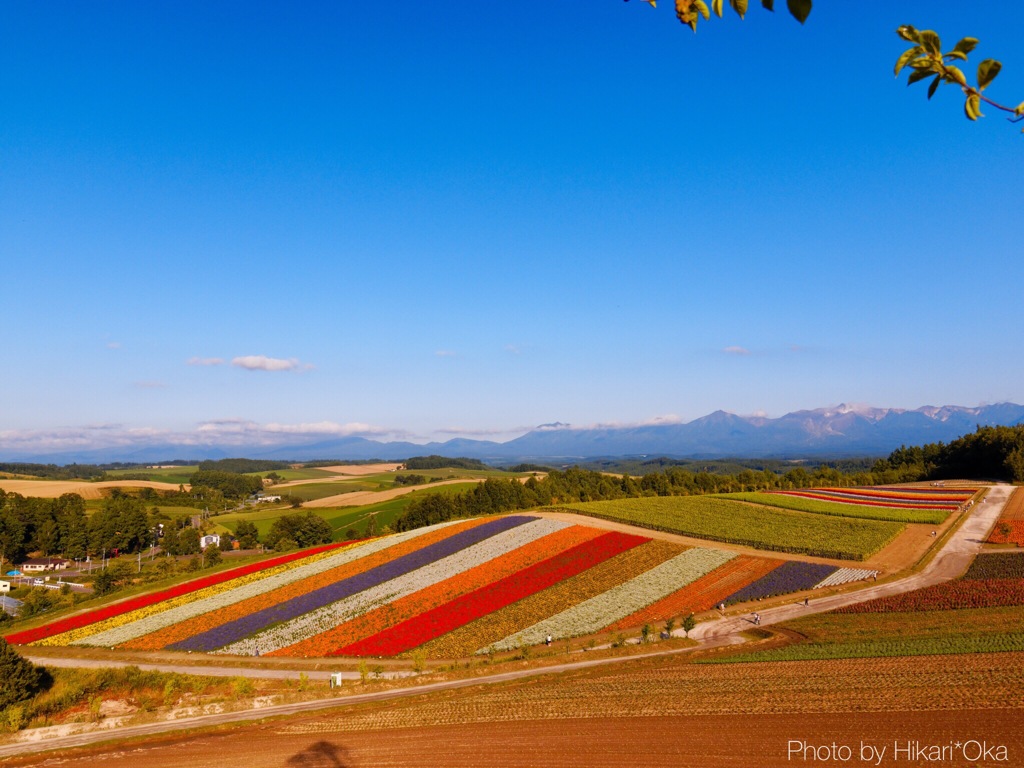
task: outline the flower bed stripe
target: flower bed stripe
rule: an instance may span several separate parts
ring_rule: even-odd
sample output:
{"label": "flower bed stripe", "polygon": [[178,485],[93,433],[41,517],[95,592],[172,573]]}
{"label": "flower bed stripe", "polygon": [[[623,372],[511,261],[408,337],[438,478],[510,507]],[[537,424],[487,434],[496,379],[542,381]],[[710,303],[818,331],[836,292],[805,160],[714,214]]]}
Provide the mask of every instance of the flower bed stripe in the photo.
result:
{"label": "flower bed stripe", "polygon": [[845,567],[839,569],[814,586],[815,589],[826,587],[838,586],[852,582],[865,580],[877,575],[879,571],[870,569],[862,569]]}
{"label": "flower bed stripe", "polygon": [[798,561],[789,561],[757,581],[727,597],[724,601],[729,604],[805,590],[811,588],[837,570],[836,566]]}
{"label": "flower bed stripe", "polygon": [[832,493],[787,491],[778,494],[783,495],[857,505],[887,507],[901,509],[927,509],[950,510],[958,507],[959,503],[921,502],[898,500],[889,501]]}
{"label": "flower bed stripe", "polygon": [[298,643],[263,655],[282,656],[320,656],[335,655],[340,648],[376,634],[482,587],[517,573],[570,548],[603,535],[605,531],[587,526],[571,525],[449,579],[437,583],[357,617],[325,632]]}
{"label": "flower bed stripe", "polygon": [[530,522],[499,533],[422,567],[278,625],[220,649],[218,653],[243,655],[276,651],[332,629],[341,623],[416,592],[427,585],[447,580],[463,572],[503,557],[513,550],[569,525],[560,521],[535,518]]}
{"label": "flower bed stripe", "polygon": [[419,649],[431,657],[450,657],[471,655],[479,649],[564,610],[582,601],[605,592],[637,574],[642,573],[674,557],[687,548],[662,540],[652,540],[639,546],[617,555],[568,579],[483,617],[423,645]]}
{"label": "flower bed stripe", "polygon": [[421,549],[365,572],[315,590],[277,605],[241,617],[216,628],[176,643],[170,647],[177,650],[210,651],[229,645],[262,630],[271,624],[287,621],[380,584],[454,553],[488,537],[530,521],[535,518],[520,516],[508,516],[489,521],[468,530],[462,531]]}
{"label": "flower bed stripe", "polygon": [[345,557],[337,556],[329,562],[299,568],[287,573],[276,575],[265,581],[241,587],[235,591],[175,609],[167,614],[141,621],[122,629],[119,635],[111,636],[106,644],[139,650],[157,650],[227,623],[233,620],[351,576],[419,549],[458,531],[481,524],[483,520],[452,522],[377,539]]}
{"label": "flower bed stripe", "polygon": [[347,546],[349,543],[334,543],[284,555],[215,574],[178,585],[159,592],[143,595],[79,614],[38,627],[11,634],[6,637],[7,642],[14,644],[28,644],[73,629],[83,627],[101,620],[185,594],[209,586],[227,581],[282,564],[305,558],[323,551]]}
{"label": "flower bed stripe", "polygon": [[112,646],[143,633],[154,627],[167,625],[187,615],[196,615],[205,611],[207,606],[230,601],[240,590],[263,591],[268,580],[272,583],[288,578],[296,571],[307,572],[329,568],[331,562],[337,562],[340,558],[353,559],[360,556],[357,546],[324,552],[303,560],[281,565],[198,590],[92,624],[38,641],[33,645],[52,646],[81,645]]}
{"label": "flower bed stripe", "polygon": [[695,548],[686,551],[667,561],[609,590],[495,643],[496,650],[506,650],[522,645],[533,645],[543,642],[548,635],[558,639],[594,633],[676,590],[680,584],[690,583],[736,556],[732,551],[701,548]]}
{"label": "flower bed stripe", "polygon": [[731,594],[761,578],[785,562],[782,560],[741,555],[731,560],[674,593],[616,622],[606,629],[613,631],[619,631],[641,626],[646,623],[694,613],[706,610],[722,602],[725,596]]}
{"label": "flower bed stripe", "polygon": [[[961,579],[945,582],[909,592],[884,597],[836,609],[833,613],[876,613],[956,610],[1024,605],[1024,579],[1005,579],[973,580]],[[955,619],[951,617],[949,622],[955,625]]]}
{"label": "flower bed stripe", "polygon": [[599,563],[649,541],[646,537],[614,532],[609,532],[591,541],[580,545],[518,573],[488,585],[432,610],[425,612],[390,629],[340,649],[338,655],[395,655],[416,647],[430,640],[578,574]]}

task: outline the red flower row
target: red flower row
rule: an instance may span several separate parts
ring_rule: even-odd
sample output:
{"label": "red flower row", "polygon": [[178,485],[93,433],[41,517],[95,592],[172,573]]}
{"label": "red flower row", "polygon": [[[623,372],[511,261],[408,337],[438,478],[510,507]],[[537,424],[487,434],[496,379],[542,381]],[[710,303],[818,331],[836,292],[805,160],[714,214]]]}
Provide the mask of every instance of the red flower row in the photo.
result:
{"label": "red flower row", "polygon": [[969,609],[1024,605],[1024,579],[999,579],[971,580],[961,579],[942,583],[910,592],[881,598],[837,609],[835,613],[874,613]]}
{"label": "red flower row", "polygon": [[582,572],[620,553],[651,540],[645,537],[615,532],[611,532],[579,545],[517,573],[485,586],[429,611],[402,622],[389,629],[339,649],[333,655],[381,655],[390,656],[405,652],[481,617],[498,610]]}
{"label": "red flower row", "polygon": [[352,542],[330,544],[291,553],[208,576],[181,584],[162,591],[142,595],[37,627],[8,635],[5,639],[12,644],[26,644],[81,627],[198,590],[326,551],[348,545]]}

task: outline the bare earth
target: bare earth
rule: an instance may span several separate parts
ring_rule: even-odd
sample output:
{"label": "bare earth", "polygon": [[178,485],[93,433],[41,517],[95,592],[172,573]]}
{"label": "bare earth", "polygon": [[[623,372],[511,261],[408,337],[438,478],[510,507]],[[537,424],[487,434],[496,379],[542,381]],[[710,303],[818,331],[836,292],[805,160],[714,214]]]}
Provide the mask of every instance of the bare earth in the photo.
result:
{"label": "bare earth", "polygon": [[[698,666],[670,656],[569,673],[541,681],[535,678],[335,709],[322,713],[128,745],[49,755],[45,764],[75,768],[102,762],[112,768],[143,765],[153,768],[308,766],[359,768],[366,766],[482,767],[615,766],[653,762],[675,766],[727,766],[731,768],[794,765],[790,750],[800,744],[849,746],[859,752],[861,742],[887,748],[887,759],[870,763],[885,768],[922,765],[893,754],[894,745],[905,751],[907,742],[943,746],[971,740],[1007,750],[1003,762],[950,760],[942,765],[1020,765],[1024,749],[1024,730],[1018,727],[1024,711],[1024,654],[975,654],[951,663],[944,657]],[[11,758],[10,765],[40,765],[38,758]]]}
{"label": "bare earth", "polygon": [[335,465],[317,468],[321,470],[341,475],[352,476],[362,476],[397,470],[398,467],[403,466],[399,463],[379,463],[375,464],[343,465]]}
{"label": "bare earth", "polygon": [[160,490],[177,491],[180,486],[176,483],[134,480],[91,482],[75,481],[45,481],[0,479],[0,488],[9,493],[17,493],[23,496],[50,498],[56,498],[66,493],[75,493],[86,499],[98,499],[104,497],[103,490],[119,487],[141,488],[146,487]]}
{"label": "bare earth", "polygon": [[474,482],[483,482],[484,478],[461,478],[430,483],[425,485],[405,486],[382,491],[361,491],[346,493],[304,502],[302,507],[334,507],[357,506],[385,501],[399,497],[418,490],[422,490],[444,485]]}

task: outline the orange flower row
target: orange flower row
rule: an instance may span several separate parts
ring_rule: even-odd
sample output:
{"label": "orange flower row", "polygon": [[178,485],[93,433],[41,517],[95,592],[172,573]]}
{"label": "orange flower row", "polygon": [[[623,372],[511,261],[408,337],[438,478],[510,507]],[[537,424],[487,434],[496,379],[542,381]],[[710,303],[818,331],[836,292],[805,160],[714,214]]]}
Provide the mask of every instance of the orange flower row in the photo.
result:
{"label": "orange flower row", "polygon": [[293,583],[279,589],[246,599],[217,611],[190,619],[133,640],[120,646],[127,649],[142,650],[158,650],[257,611],[279,604],[324,586],[363,572],[432,544],[460,531],[467,530],[489,521],[485,517],[443,527],[317,575]]}
{"label": "orange flower row", "polygon": [[386,630],[406,620],[445,604],[456,598],[499,580],[603,534],[600,529],[575,525],[550,534],[494,560],[479,565],[454,577],[432,585],[346,622],[333,629],[293,645],[265,654],[269,656],[326,656],[348,645]]}
{"label": "orange flower row", "polygon": [[661,540],[652,540],[615,556],[579,574],[468,624],[423,645],[421,649],[431,658],[450,658],[470,655],[521,630],[608,590],[680,554],[686,547]]}
{"label": "orange flower row", "polygon": [[676,616],[707,610],[730,595],[767,574],[782,564],[782,560],[741,555],[736,557],[678,591],[624,618],[608,627],[612,631],[626,630],[651,622],[663,620]]}

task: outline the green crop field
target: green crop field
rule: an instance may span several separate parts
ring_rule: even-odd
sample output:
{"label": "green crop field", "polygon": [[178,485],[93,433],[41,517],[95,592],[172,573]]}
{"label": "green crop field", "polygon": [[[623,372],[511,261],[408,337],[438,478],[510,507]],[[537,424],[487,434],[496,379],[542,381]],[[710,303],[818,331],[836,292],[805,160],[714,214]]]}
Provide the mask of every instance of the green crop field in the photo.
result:
{"label": "green crop field", "polygon": [[317,468],[303,468],[295,469],[290,468],[247,473],[254,476],[264,477],[272,472],[276,473],[279,476],[285,481],[289,481],[313,479],[321,479],[340,478],[340,475]]}
{"label": "green crop field", "polygon": [[120,470],[110,470],[105,472],[111,480],[116,480],[121,477],[127,476],[138,479],[145,479],[153,481],[182,484],[187,484],[192,474],[198,470],[197,464],[189,466],[181,466],[152,469],[142,467]]}
{"label": "green crop field", "polygon": [[865,505],[847,504],[779,494],[750,492],[725,494],[719,497],[749,502],[757,504],[816,514],[907,523],[925,523],[935,525],[941,524],[950,514],[950,510],[928,509],[908,509]]}
{"label": "green crop field", "polygon": [[808,636],[807,642],[787,647],[723,658],[715,661],[728,662],[753,661],[780,661],[991,652],[1024,650],[1024,606],[889,613],[836,614],[832,613],[809,616],[782,624],[786,628]]}
{"label": "green crop field", "polygon": [[557,505],[557,509],[563,509],[591,516],[688,536],[749,546],[759,549],[851,560],[864,560],[895,538],[905,527],[899,523],[818,515],[750,504],[714,496],[688,496],[684,497],[650,497]]}

